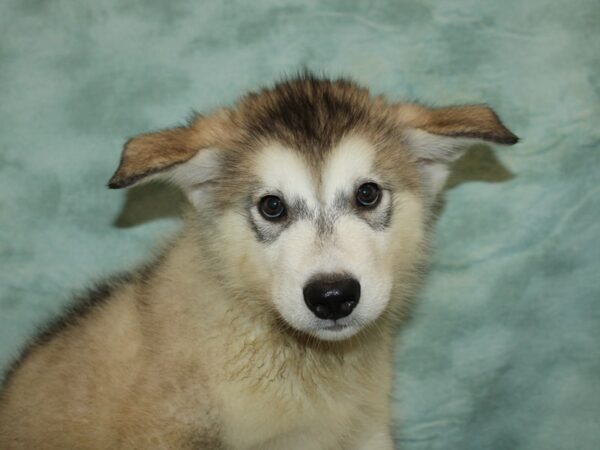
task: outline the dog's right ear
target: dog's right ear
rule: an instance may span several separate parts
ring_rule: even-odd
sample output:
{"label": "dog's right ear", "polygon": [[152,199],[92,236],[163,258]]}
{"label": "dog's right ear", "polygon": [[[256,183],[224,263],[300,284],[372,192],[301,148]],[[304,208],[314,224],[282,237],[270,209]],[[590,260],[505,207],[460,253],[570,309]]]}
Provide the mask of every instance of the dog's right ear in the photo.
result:
{"label": "dog's right ear", "polygon": [[219,147],[219,138],[225,132],[224,127],[223,113],[205,117],[196,117],[189,125],[151,133],[141,134],[129,140],[124,146],[119,166],[114,174],[108,182],[108,188],[115,189],[129,187],[148,180],[159,179],[174,183],[182,188],[188,193],[205,183],[219,176],[222,157],[222,151]]}

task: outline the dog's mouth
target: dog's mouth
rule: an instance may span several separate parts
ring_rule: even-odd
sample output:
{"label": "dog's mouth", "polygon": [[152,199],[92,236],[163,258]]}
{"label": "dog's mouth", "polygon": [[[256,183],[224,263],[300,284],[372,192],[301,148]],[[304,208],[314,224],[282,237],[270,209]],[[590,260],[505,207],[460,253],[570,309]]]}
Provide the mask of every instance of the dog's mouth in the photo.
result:
{"label": "dog's mouth", "polygon": [[354,320],[351,319],[347,320],[318,320],[320,321],[311,327],[310,333],[320,339],[336,341],[348,338],[356,334],[362,327],[362,326]]}
{"label": "dog's mouth", "polygon": [[341,331],[347,328],[352,325],[345,323],[340,323],[336,321],[327,321],[329,322],[333,322],[329,324],[325,324],[322,328],[323,330],[334,331]]}
{"label": "dog's mouth", "polygon": [[293,330],[320,340],[331,341],[340,341],[351,337],[358,333],[363,328],[363,324],[354,318],[348,317],[336,320],[312,318],[306,322],[302,323],[298,323],[283,315],[279,315],[281,323]]}

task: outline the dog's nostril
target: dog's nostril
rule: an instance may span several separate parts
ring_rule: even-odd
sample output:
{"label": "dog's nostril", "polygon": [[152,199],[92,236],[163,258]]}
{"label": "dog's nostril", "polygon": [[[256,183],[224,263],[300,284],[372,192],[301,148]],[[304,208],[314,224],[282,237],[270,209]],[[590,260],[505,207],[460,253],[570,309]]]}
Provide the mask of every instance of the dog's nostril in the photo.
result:
{"label": "dog's nostril", "polygon": [[324,317],[328,315],[329,313],[329,311],[327,307],[323,305],[317,305],[314,310],[316,314],[320,317]]}
{"label": "dog's nostril", "polygon": [[355,305],[356,304],[351,301],[346,301],[340,305],[340,309],[344,312],[350,313],[354,308]]}
{"label": "dog's nostril", "polygon": [[349,315],[359,302],[360,294],[360,283],[353,278],[339,276],[335,277],[325,275],[312,279],[304,288],[303,291],[305,302],[310,310],[319,318],[335,320]]}

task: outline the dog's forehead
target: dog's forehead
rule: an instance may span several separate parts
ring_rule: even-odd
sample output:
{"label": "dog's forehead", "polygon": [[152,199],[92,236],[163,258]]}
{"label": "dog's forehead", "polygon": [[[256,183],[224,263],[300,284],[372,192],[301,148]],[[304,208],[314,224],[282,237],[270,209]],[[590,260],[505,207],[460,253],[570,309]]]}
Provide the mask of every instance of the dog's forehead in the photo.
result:
{"label": "dog's forehead", "polygon": [[365,139],[360,137],[351,137],[342,140],[339,144],[332,149],[325,161],[321,175],[321,190],[324,201],[330,202],[334,200],[339,192],[346,192],[350,189],[353,189],[358,181],[367,181],[374,177],[375,161],[376,153],[372,144]]}
{"label": "dog's forehead", "polygon": [[366,139],[356,136],[343,139],[318,159],[294,149],[278,143],[272,143],[266,146],[257,154],[255,168],[256,174],[263,188],[280,192],[287,197],[294,198],[301,198],[311,203],[332,203],[340,193],[345,193],[354,188],[357,181],[371,179],[373,175],[376,154],[373,146]]}
{"label": "dog's forehead", "polygon": [[316,195],[315,188],[316,178],[313,170],[302,155],[298,152],[277,142],[273,142],[259,151],[256,157],[255,174],[263,188],[272,191],[278,191],[288,196],[297,196],[306,199],[315,199]]}

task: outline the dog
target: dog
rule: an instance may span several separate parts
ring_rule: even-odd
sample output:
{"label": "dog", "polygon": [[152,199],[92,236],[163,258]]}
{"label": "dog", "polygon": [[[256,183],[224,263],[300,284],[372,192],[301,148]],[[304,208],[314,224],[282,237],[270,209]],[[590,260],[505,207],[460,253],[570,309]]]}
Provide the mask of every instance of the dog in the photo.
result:
{"label": "dog", "polygon": [[156,179],[174,183],[185,191],[190,204],[182,230],[152,263],[98,286],[34,339],[8,373],[0,398],[0,448],[5,449],[328,449],[392,450],[390,401],[393,333],[409,306],[425,269],[434,207],[448,175],[450,165],[473,142],[513,145],[519,140],[487,105],[474,105],[431,108],[413,103],[390,102],[347,79],[328,79],[305,73],[242,97],[234,106],[193,117],[185,126],[140,135],[126,142],[118,168],[108,184],[116,190]]}

